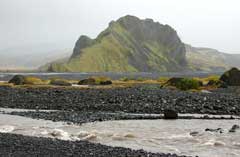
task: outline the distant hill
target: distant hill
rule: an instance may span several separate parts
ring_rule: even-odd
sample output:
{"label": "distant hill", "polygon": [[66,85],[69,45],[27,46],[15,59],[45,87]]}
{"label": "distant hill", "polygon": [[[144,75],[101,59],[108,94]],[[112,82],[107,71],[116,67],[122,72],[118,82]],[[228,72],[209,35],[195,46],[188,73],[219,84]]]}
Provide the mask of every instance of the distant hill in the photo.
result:
{"label": "distant hill", "polygon": [[72,55],[68,61],[64,63],[55,62],[49,66],[48,71],[67,72],[149,72],[172,71],[182,71],[189,70],[186,58],[186,52],[184,43],[180,39],[175,30],[168,25],[163,25],[150,19],[142,20],[133,16],[126,16],[114,21],[110,22],[109,27],[99,34],[96,39],[92,39],[86,36],[81,36],[78,41],[77,41]]}
{"label": "distant hill", "polygon": [[236,67],[240,68],[240,54],[229,54],[221,52],[220,52],[217,50],[209,48],[201,48],[193,47],[191,46],[186,44],[186,57],[188,62],[192,69],[199,71],[224,71],[232,67]]}
{"label": "distant hill", "polygon": [[69,55],[70,57],[72,51],[71,50],[66,48],[68,46],[61,44],[50,44],[46,44],[28,45],[12,47],[10,48],[0,50],[0,68],[1,70],[5,70],[10,69],[8,70],[17,69],[36,69],[40,66],[53,61],[63,58],[69,58]]}

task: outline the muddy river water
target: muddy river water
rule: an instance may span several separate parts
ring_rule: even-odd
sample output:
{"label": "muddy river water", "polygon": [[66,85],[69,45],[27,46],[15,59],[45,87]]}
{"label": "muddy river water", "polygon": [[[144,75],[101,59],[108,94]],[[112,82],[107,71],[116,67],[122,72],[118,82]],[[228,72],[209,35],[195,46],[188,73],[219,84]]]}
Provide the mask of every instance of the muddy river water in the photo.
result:
{"label": "muddy river water", "polygon": [[[234,125],[240,125],[240,120],[206,120],[196,119],[188,120],[184,119],[174,120],[136,120],[112,121],[88,123],[81,125],[70,125],[63,122],[55,122],[44,120],[39,120],[17,116],[4,114],[0,114],[0,132],[7,133],[5,132],[31,136],[57,138],[64,140],[87,140],[94,142],[112,146],[117,146],[126,147],[134,149],[142,149],[153,152],[174,153],[181,155],[189,155],[203,157],[240,157],[240,130],[230,134],[229,129]],[[205,131],[206,128],[216,129],[221,128],[224,130],[215,132]]]}

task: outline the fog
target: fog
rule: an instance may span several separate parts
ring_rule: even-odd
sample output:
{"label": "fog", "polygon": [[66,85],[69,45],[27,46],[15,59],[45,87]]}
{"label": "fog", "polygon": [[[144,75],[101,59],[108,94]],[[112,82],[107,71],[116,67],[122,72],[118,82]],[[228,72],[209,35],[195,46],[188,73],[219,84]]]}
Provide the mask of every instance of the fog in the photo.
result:
{"label": "fog", "polygon": [[176,29],[183,42],[188,43],[194,46],[209,47],[214,48],[227,53],[240,53],[240,8],[239,10],[240,2],[236,0],[167,0],[81,0],[0,0],[0,49],[3,49],[18,46],[33,44],[52,43],[62,45],[67,48],[72,48],[75,42],[80,35],[84,34],[93,38],[105,28],[111,20],[115,20],[128,14],[137,16],[141,18],[151,18],[164,24],[168,24]]}

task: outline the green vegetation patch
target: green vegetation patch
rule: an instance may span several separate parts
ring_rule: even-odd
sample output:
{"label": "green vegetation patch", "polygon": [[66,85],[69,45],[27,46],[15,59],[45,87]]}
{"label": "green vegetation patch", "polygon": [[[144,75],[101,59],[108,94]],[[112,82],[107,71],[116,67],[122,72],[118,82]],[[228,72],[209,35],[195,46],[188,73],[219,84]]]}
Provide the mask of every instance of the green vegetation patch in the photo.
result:
{"label": "green vegetation patch", "polygon": [[58,86],[72,86],[72,85],[68,80],[56,78],[52,78],[54,79],[51,79],[49,84],[51,85]]}
{"label": "green vegetation patch", "polygon": [[199,89],[200,86],[202,86],[202,82],[198,80],[191,78],[172,78],[168,80],[167,85],[170,86],[174,86],[179,89],[182,90],[188,90],[195,89]]}
{"label": "green vegetation patch", "polygon": [[26,76],[25,78],[24,76],[24,84],[35,85],[39,85],[43,84],[43,81],[39,78],[30,76]]}

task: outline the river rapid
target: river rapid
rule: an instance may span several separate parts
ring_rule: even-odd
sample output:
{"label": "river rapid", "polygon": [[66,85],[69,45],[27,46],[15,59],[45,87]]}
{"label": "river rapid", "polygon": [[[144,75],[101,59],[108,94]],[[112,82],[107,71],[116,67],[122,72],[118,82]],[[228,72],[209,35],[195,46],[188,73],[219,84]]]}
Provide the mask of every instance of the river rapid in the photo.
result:
{"label": "river rapid", "polygon": [[[185,119],[173,120],[134,120],[112,121],[88,123],[81,125],[75,125],[62,122],[54,122],[46,120],[38,120],[24,117],[5,114],[0,114],[0,132],[5,133],[11,133],[29,136],[56,138],[63,140],[87,140],[96,143],[100,143],[105,145],[125,147],[135,149],[143,149],[150,152],[175,153],[181,155],[187,155],[205,157],[236,157],[240,156],[240,130],[238,130],[234,133],[230,133],[229,130],[235,124],[240,125],[240,120],[209,120],[193,119],[189,120]],[[206,128],[215,129],[222,128],[221,133],[219,131],[213,132],[205,131]]]}

